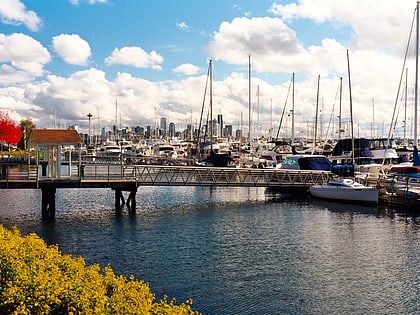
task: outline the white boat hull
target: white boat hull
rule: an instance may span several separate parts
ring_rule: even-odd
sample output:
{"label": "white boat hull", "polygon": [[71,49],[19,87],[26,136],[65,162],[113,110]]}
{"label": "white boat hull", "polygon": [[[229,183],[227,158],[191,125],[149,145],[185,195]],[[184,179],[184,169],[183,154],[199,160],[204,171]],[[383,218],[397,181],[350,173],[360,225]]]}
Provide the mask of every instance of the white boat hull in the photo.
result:
{"label": "white boat hull", "polygon": [[313,185],[309,190],[314,197],[342,201],[353,202],[374,203],[378,203],[379,190],[375,188],[371,187],[356,188],[350,187],[337,187],[325,185]]}
{"label": "white boat hull", "polygon": [[397,195],[403,198],[408,199],[420,199],[420,190],[418,189],[413,189],[407,188],[409,189],[403,188],[396,188],[395,191]]}

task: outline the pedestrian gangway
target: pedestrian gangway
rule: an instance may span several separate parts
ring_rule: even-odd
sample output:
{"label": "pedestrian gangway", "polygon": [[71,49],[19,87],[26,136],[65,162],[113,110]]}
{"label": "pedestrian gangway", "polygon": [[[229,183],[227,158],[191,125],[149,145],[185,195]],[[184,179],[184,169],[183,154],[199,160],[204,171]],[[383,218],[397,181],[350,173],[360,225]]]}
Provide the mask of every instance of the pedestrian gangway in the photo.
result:
{"label": "pedestrian gangway", "polygon": [[[328,171],[310,170],[296,170],[267,168],[263,169],[255,168],[213,167],[191,166],[140,165],[133,165],[105,163],[86,163],[67,166],[75,169],[67,172],[72,175],[66,176],[65,170],[60,178],[52,178],[47,176],[46,172],[41,171],[41,166],[24,164],[14,165],[3,165],[0,180],[0,188],[39,188],[40,184],[47,181],[55,183],[59,189],[61,183],[65,183],[68,188],[70,183],[74,183],[75,188],[92,187],[108,187],[109,183],[124,182],[135,183],[136,186],[220,186],[243,187],[308,187],[312,185],[325,183],[332,177],[332,173]],[[21,183],[26,183],[25,187]]]}
{"label": "pedestrian gangway", "polygon": [[[334,175],[328,171],[245,168],[186,166],[142,165],[133,165],[113,163],[81,163],[73,165],[62,165],[62,170],[59,177],[50,177],[45,165],[23,164],[16,165],[12,164],[1,164],[0,179],[0,188],[11,189],[22,189],[39,188],[42,192],[42,218],[48,220],[55,218],[55,200],[56,190],[62,188],[110,188],[115,191],[115,207],[118,212],[125,203],[132,212],[136,207],[136,194],[139,187],[144,186],[201,186],[224,187],[262,187],[278,189],[290,193],[297,193],[306,192],[311,185],[325,183]],[[129,192],[128,200],[124,199],[123,192]]]}
{"label": "pedestrian gangway", "polygon": [[147,165],[119,165],[85,164],[81,178],[81,182],[99,181],[108,182],[119,180],[133,181],[139,186],[220,186],[243,187],[309,187],[315,184],[326,183],[332,176],[331,172],[325,171],[310,170],[306,171],[300,170],[271,169],[248,168],[177,166]]}

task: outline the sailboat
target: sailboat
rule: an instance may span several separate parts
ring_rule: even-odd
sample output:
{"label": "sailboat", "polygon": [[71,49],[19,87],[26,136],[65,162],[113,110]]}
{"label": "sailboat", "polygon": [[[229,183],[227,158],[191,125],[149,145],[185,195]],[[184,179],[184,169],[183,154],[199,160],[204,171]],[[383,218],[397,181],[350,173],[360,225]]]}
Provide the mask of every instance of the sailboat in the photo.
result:
{"label": "sailboat", "polygon": [[413,129],[414,136],[412,165],[400,164],[400,165],[391,167],[389,174],[394,176],[398,179],[395,185],[395,192],[401,197],[405,199],[413,199],[420,200],[420,158],[418,150],[417,122],[418,118],[417,116],[418,98],[418,79],[419,35],[419,0],[416,3],[416,33],[415,56],[415,84],[414,107],[414,131]]}
{"label": "sailboat", "polygon": [[368,203],[377,204],[378,202],[379,191],[377,188],[363,185],[350,178],[339,178],[330,180],[327,184],[323,185],[315,185],[310,187],[309,190],[313,196],[318,198],[335,200],[347,202],[360,203]]}
{"label": "sailboat", "polygon": [[417,1],[416,4],[416,58],[415,81],[415,92],[414,115],[414,134],[413,157],[413,166],[420,166],[420,158],[418,150],[417,124],[417,119],[418,119],[417,115],[418,99],[418,72],[419,38],[419,1]]}
{"label": "sailboat", "polygon": [[[212,112],[213,108],[212,99],[213,95],[213,91],[212,87],[213,81],[212,77],[213,73],[212,60],[209,60],[208,77],[210,85],[209,87],[210,101],[209,108],[210,118],[207,122],[210,135],[210,143],[202,142],[198,138],[198,149],[203,149],[208,146],[209,148],[209,152],[205,152],[205,157],[199,161],[196,162],[197,165],[202,166],[210,166],[223,167],[228,166],[233,160],[228,153],[221,153],[216,149],[217,143],[214,143],[213,120],[213,114]],[[204,99],[203,101],[203,106],[202,111],[204,107]],[[201,128],[201,121],[200,123],[200,130]],[[207,87],[207,81],[206,83],[206,89]]]}
{"label": "sailboat", "polygon": [[[379,200],[379,189],[375,187],[367,186],[361,184],[355,181],[354,178],[349,178],[342,177],[331,180],[325,184],[318,185],[314,185],[309,188],[309,192],[315,197],[326,199],[329,199],[341,201],[359,203],[366,203],[377,204]],[[352,160],[354,165],[354,146],[353,113],[352,105],[351,84],[350,77],[349,54],[347,50],[348,73],[349,81],[350,109],[352,140]]]}

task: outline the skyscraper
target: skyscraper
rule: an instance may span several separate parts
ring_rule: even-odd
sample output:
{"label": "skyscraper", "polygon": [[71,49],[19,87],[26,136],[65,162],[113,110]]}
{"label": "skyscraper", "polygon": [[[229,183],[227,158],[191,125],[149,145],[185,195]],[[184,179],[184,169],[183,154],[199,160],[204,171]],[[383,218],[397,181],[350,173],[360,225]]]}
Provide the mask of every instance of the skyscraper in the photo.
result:
{"label": "skyscraper", "polygon": [[165,137],[167,134],[167,119],[165,117],[161,117],[160,122],[160,126],[159,135]]}
{"label": "skyscraper", "polygon": [[218,126],[217,136],[222,136],[223,134],[223,118],[222,114],[218,114],[217,118],[217,122]]}
{"label": "skyscraper", "polygon": [[172,121],[169,125],[169,130],[168,134],[170,138],[176,137],[175,136],[176,134],[175,125]]}

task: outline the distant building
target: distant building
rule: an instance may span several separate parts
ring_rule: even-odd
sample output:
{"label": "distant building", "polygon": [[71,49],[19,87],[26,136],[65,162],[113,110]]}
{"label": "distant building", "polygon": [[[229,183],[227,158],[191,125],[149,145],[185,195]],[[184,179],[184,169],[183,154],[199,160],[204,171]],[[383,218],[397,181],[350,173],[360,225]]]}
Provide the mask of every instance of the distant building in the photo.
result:
{"label": "distant building", "polygon": [[161,117],[160,124],[160,128],[161,132],[160,135],[165,136],[166,136],[167,132],[167,119],[165,117]]}
{"label": "distant building", "polygon": [[121,130],[121,137],[126,139],[127,137],[127,130],[128,129],[124,128],[122,129]]}
{"label": "distant building", "polygon": [[223,118],[222,114],[218,114],[217,117],[218,130],[217,131],[217,136],[223,136]]}
{"label": "distant building", "polygon": [[135,128],[134,126],[134,131],[138,136],[143,137],[145,135],[145,131],[144,127],[140,126],[136,126]]}
{"label": "distant building", "polygon": [[232,137],[233,133],[233,129],[232,125],[225,125],[225,127],[223,129],[223,137]]}
{"label": "distant building", "polygon": [[172,121],[169,125],[169,131],[168,135],[171,139],[172,138],[176,136],[176,132],[175,125]]}

